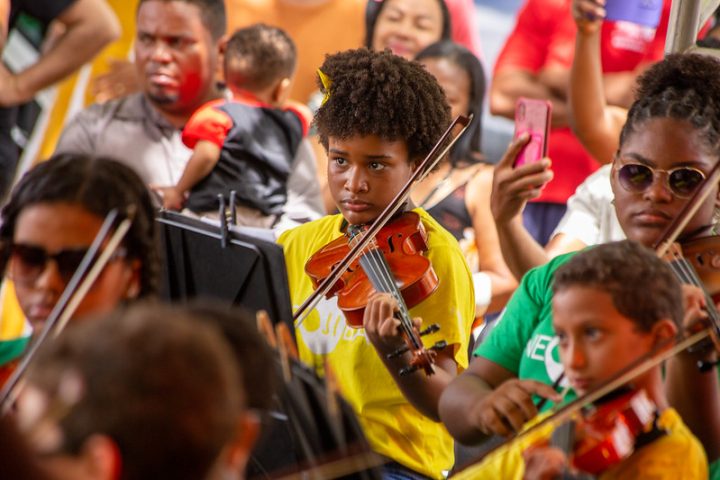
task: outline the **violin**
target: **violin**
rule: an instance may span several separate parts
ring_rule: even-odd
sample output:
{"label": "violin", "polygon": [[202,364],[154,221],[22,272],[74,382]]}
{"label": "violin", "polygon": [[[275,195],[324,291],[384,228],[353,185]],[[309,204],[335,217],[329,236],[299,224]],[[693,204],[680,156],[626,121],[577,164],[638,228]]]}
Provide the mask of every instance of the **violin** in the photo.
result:
{"label": "violin", "polygon": [[[624,392],[617,392],[597,404],[583,409],[578,418],[562,424],[552,432],[551,445],[560,448],[568,457],[570,465],[578,472],[593,475],[599,475],[626,459],[645,441],[643,436],[652,433],[663,433],[657,429],[653,430],[657,407],[644,390],[628,389]],[[564,478],[578,478],[572,474],[567,473]]]}
{"label": "violin", "polygon": [[[673,244],[668,247],[667,251],[663,256],[668,262],[675,275],[682,283],[699,287],[705,297],[705,308],[713,335],[720,338],[720,313],[716,307],[716,303],[720,301],[720,240],[720,236],[710,236],[693,239],[682,244]],[[697,345],[693,346],[687,350],[691,352],[704,351],[714,348],[712,338],[706,338]],[[702,373],[710,370],[719,362],[713,361],[698,360],[697,365]]]}
{"label": "violin", "polygon": [[[379,231],[371,245],[372,251],[381,252],[407,307],[411,308],[420,303],[436,290],[439,282],[430,262],[423,254],[427,249],[427,234],[418,214],[414,212],[406,212],[389,223]],[[365,307],[370,297],[376,290],[361,265],[361,261],[367,263],[371,261],[367,255],[375,256],[368,252],[352,263],[326,295],[327,299],[333,296],[338,296],[338,305],[345,315],[348,325],[354,328],[362,328]],[[355,238],[363,233],[356,228],[349,228],[346,235],[335,240],[324,246],[309,259],[305,266],[305,271],[310,277],[315,288],[336,268],[337,263],[347,255],[350,249],[351,232],[354,231]],[[383,265],[383,260],[378,260],[379,265]]]}

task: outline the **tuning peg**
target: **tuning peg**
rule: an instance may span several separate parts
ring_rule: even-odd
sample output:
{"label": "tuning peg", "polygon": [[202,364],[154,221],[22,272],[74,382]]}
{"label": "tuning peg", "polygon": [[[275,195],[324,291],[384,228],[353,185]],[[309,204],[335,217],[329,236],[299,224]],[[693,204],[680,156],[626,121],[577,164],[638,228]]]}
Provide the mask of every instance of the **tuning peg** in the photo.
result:
{"label": "tuning peg", "polygon": [[442,350],[447,347],[447,342],[444,340],[436,342],[431,348],[430,346],[429,350],[438,351]]}
{"label": "tuning peg", "polygon": [[392,352],[386,355],[386,359],[391,359],[396,358],[409,351],[409,347],[407,345],[403,345],[403,346]]}
{"label": "tuning peg", "polygon": [[440,328],[438,324],[432,324],[425,329],[419,332],[419,335],[422,336],[429,334],[434,333],[440,330]]}
{"label": "tuning peg", "polygon": [[416,365],[409,365],[405,367],[404,367],[399,371],[399,375],[401,376],[405,376],[410,374],[416,371],[419,367]]}

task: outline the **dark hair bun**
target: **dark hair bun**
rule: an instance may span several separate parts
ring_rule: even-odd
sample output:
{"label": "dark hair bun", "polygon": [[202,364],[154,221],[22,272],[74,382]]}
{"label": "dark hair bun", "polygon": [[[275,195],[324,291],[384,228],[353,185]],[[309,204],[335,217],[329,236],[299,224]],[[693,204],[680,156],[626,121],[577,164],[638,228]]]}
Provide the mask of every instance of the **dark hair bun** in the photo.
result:
{"label": "dark hair bun", "polygon": [[671,54],[662,61],[655,64],[640,76],[637,81],[636,98],[641,99],[648,96],[656,96],[671,88],[678,91],[684,91],[693,90],[705,96],[707,100],[712,102],[720,100],[720,60],[706,55],[686,53],[684,54]]}

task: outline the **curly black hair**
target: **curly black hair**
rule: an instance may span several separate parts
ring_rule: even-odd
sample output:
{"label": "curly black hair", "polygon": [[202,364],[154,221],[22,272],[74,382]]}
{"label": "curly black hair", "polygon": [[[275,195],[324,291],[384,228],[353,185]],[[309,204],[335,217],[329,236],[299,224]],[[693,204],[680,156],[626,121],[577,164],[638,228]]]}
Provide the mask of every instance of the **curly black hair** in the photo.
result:
{"label": "curly black hair", "polygon": [[80,205],[89,212],[104,218],[111,210],[118,208],[123,215],[132,205],[135,209],[135,216],[123,242],[127,249],[129,258],[141,260],[140,297],[156,296],[159,288],[160,257],[155,220],[155,211],[150,194],[140,177],[130,168],[114,160],[81,154],[66,153],[57,155],[39,164],[25,174],[13,191],[10,199],[1,212],[0,241],[4,246],[10,244],[14,237],[16,222],[23,209],[36,204],[65,202]]}
{"label": "curly black hair", "polygon": [[[578,286],[591,288],[606,292],[611,296],[615,308],[624,316],[632,320],[641,331],[648,332],[656,322],[662,319],[670,319],[679,327],[684,314],[681,285],[667,263],[659,258],[654,252],[633,241],[625,240],[595,246],[578,254],[555,271],[552,288],[554,293]],[[652,296],[646,293],[653,292]]]}
{"label": "curly black hair", "polygon": [[670,55],[650,68],[638,78],[635,99],[629,111],[627,120],[621,132],[620,141],[621,146],[640,123],[653,118],[670,118],[689,122],[701,134],[708,151],[716,154],[720,152],[720,61],[715,58],[699,54],[685,53]]}
{"label": "curly black hair", "polygon": [[317,79],[320,90],[328,95],[327,100],[318,110],[314,121],[322,144],[327,150],[329,137],[346,139],[356,136],[374,135],[389,141],[405,140],[407,144],[410,161],[418,162],[429,153],[450,123],[450,108],[438,83],[418,62],[406,60],[388,51],[376,52],[362,48],[328,55],[320,69],[330,80],[330,91],[326,92],[321,80]]}
{"label": "curly black hair", "polygon": [[291,78],[295,70],[297,53],[294,42],[286,32],[279,28],[259,23],[237,30],[227,43],[224,56],[226,81],[230,83],[234,81],[236,85],[252,91],[261,90],[284,78]]}

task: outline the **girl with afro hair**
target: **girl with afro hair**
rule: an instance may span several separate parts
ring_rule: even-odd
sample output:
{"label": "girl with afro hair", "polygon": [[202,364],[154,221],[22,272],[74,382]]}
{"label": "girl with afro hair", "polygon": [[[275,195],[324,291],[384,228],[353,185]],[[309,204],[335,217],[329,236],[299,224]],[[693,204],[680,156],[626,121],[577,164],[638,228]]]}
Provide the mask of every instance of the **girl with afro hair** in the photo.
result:
{"label": "girl with afro hair", "polygon": [[[422,329],[437,322],[441,329],[422,338],[426,346],[444,339],[449,346],[438,352],[434,375],[427,375],[420,370],[401,377],[399,371],[411,362],[410,352],[388,360],[387,355],[404,345],[393,311],[397,304],[387,294],[374,294],[367,306],[363,317],[364,328],[355,329],[348,326],[335,298],[323,299],[296,330],[301,359],[312,365],[327,364],[338,380],[341,392],[355,409],[372,448],[389,460],[383,471],[388,478],[441,478],[453,465],[453,441],[438,420],[438,400],[443,390],[458,372],[466,367],[469,334],[474,315],[474,300],[470,273],[456,240],[423,210],[408,204],[404,208],[418,213],[427,234],[429,248],[426,253],[439,280],[437,290],[409,312]],[[359,49],[328,56],[320,69],[318,83],[326,97],[315,118],[321,142],[328,154],[327,174],[330,191],[340,213],[311,222],[284,233],[279,240],[284,248],[293,305],[296,309],[313,292],[313,284],[303,268],[309,257],[326,244],[344,235],[349,225],[371,224],[405,184],[419,163],[431,150],[449,124],[450,109],[436,80],[418,64],[389,53]]]}

